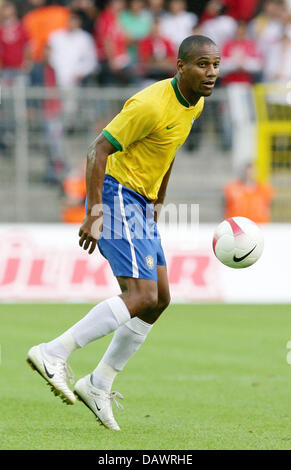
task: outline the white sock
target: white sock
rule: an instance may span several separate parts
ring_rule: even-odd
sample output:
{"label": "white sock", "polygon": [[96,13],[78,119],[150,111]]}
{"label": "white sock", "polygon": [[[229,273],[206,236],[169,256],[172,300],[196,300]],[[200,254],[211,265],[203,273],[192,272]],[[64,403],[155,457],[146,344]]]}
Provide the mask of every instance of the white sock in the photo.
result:
{"label": "white sock", "polygon": [[45,349],[48,354],[54,355],[66,360],[73,351],[79,347],[83,347],[92,341],[102,337],[116,330],[121,325],[131,319],[130,314],[124,302],[118,295],[100,303],[92,308],[88,314],[63,334],[54,340],[45,345]]}
{"label": "white sock", "polygon": [[137,317],[135,317],[130,319],[127,323],[121,326],[117,329],[111,342],[101,361],[91,375],[91,381],[95,387],[110,392],[113,381],[118,372],[122,370],[128,361],[140,347],[145,340],[153,325],[147,323]]}
{"label": "white sock", "polygon": [[44,348],[46,353],[53,356],[56,356],[66,361],[69,356],[73,351],[79,347],[76,343],[72,335],[71,330],[67,330],[67,331],[55,339],[49,342],[44,344]]}

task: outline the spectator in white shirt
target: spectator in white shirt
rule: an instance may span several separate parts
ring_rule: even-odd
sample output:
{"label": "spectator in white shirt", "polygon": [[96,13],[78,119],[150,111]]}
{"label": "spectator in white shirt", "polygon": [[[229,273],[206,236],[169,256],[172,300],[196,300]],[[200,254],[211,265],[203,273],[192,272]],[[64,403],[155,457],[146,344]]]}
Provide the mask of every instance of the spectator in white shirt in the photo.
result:
{"label": "spectator in white shirt", "polygon": [[264,56],[267,57],[269,53],[269,48],[278,41],[279,41],[282,36],[285,22],[288,16],[285,5],[284,0],[266,0],[263,5],[263,11],[250,22],[249,29],[250,34],[257,42]]}
{"label": "spectator in white shirt", "polygon": [[268,53],[265,58],[264,75],[264,81],[269,82],[275,82],[279,83],[286,84],[291,81],[291,26],[290,24],[285,27],[281,39],[269,46]]}
{"label": "spectator in white shirt", "polygon": [[221,49],[226,41],[227,41],[234,37],[235,33],[237,29],[237,23],[235,19],[230,16],[223,14],[221,14],[216,17],[212,19],[208,19],[201,24],[201,34],[210,37],[217,45]]}
{"label": "spectator in white shirt", "polygon": [[198,17],[193,13],[186,11],[186,0],[171,0],[169,4],[169,13],[165,14],[161,19],[161,31],[162,35],[173,43],[178,51],[180,43],[187,37],[193,34],[193,30],[198,22]]}
{"label": "spectator in white shirt", "polygon": [[69,87],[83,83],[88,76],[97,70],[98,63],[95,45],[92,36],[87,32],[81,29],[81,17],[77,14],[72,12],[67,29],[57,30],[50,35],[48,42],[50,49],[51,58],[50,62],[55,71],[58,86],[65,87]]}

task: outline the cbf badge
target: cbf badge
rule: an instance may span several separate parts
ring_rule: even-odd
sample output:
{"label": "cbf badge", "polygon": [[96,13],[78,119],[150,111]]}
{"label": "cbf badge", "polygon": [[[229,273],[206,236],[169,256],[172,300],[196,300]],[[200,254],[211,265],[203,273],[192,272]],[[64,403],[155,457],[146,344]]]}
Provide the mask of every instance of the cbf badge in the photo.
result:
{"label": "cbf badge", "polygon": [[145,260],[146,260],[147,267],[152,270],[153,268],[154,270],[154,260],[152,256],[151,255],[147,255],[149,256],[146,256]]}

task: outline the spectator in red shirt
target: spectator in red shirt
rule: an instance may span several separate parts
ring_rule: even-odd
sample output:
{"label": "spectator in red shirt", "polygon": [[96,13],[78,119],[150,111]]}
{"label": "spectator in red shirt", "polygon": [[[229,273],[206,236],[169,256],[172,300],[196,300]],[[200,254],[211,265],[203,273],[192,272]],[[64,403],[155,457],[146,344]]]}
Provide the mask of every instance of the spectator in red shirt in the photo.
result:
{"label": "spectator in red shirt", "polygon": [[27,35],[21,21],[17,18],[17,11],[15,5],[11,2],[7,1],[3,5],[0,12],[0,16],[1,20],[0,25],[0,69],[2,81],[4,80],[6,85],[13,84],[14,78],[26,72],[29,62],[29,44]]}
{"label": "spectator in red shirt", "polygon": [[248,22],[253,18],[259,5],[262,2],[259,0],[222,0],[226,8],[226,14],[233,17],[234,19]]}
{"label": "spectator in red shirt", "polygon": [[[30,105],[29,114],[31,119],[38,120],[42,125],[44,132],[44,142],[47,156],[46,167],[44,177],[44,182],[51,184],[60,184],[67,170],[68,166],[66,162],[66,155],[64,138],[63,111],[62,103],[57,93],[56,96],[45,96],[39,100],[31,100]],[[50,62],[50,50],[48,46],[44,50],[44,58],[42,62],[34,63],[29,75],[30,81],[30,86],[43,87],[47,90],[51,89],[57,91],[57,84],[55,71]]]}
{"label": "spectator in red shirt", "polygon": [[109,4],[100,14],[96,21],[94,29],[94,36],[99,58],[100,66],[99,81],[101,85],[124,84],[129,84],[133,75],[131,68],[131,59],[128,52],[128,39],[122,28],[119,21],[120,13],[125,10],[126,5],[125,0],[110,0]]}
{"label": "spectator in red shirt", "polygon": [[176,56],[175,47],[169,40],[162,36],[160,28],[160,19],[155,18],[151,34],[139,42],[139,59],[142,76],[147,79],[160,80],[168,78],[175,74],[176,64]]}
{"label": "spectator in red shirt", "polygon": [[258,80],[262,71],[263,61],[262,55],[259,50],[256,41],[248,37],[247,32],[247,24],[241,20],[238,24],[236,33],[234,38],[226,42],[222,50],[222,64],[221,73],[223,83],[226,84],[237,82],[250,84]]}

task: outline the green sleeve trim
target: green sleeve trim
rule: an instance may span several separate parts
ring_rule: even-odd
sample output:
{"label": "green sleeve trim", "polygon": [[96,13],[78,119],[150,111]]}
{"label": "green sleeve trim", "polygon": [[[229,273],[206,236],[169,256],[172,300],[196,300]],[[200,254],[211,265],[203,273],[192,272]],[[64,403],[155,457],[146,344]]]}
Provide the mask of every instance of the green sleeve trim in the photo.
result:
{"label": "green sleeve trim", "polygon": [[117,150],[122,151],[122,146],[108,131],[104,129],[102,132],[102,133],[105,137]]}

